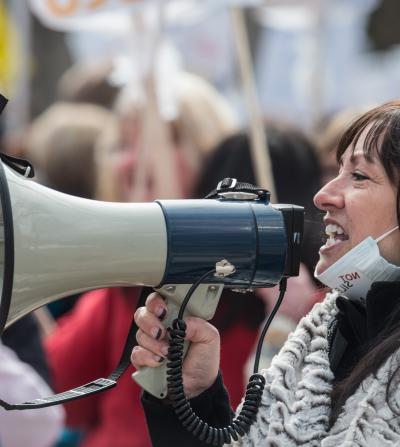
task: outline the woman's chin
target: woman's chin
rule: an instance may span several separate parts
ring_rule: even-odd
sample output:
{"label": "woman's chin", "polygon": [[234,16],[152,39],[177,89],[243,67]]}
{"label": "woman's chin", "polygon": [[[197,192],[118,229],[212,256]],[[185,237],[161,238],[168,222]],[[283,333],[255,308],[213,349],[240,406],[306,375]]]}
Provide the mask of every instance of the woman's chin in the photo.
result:
{"label": "woman's chin", "polygon": [[316,266],[315,275],[320,275],[324,272],[344,255],[351,247],[347,241],[341,241],[334,244],[322,246],[319,251],[319,260]]}
{"label": "woman's chin", "polygon": [[320,258],[317,264],[314,272],[314,276],[318,276],[325,272],[332,264],[332,262],[328,262],[327,260],[320,256]]}

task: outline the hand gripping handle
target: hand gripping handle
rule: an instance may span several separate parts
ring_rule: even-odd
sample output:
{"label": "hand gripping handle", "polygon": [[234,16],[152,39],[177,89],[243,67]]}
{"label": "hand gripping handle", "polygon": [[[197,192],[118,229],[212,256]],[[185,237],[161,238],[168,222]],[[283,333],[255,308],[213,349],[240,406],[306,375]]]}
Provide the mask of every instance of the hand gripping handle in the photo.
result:
{"label": "hand gripping handle", "polygon": [[[200,284],[194,292],[185,310],[184,317],[189,316],[194,316],[209,320],[214,316],[223,288],[223,284]],[[162,399],[167,397],[167,369],[166,364],[168,360],[166,359],[156,367],[140,367],[131,377],[145,390],[157,398]],[[156,291],[163,296],[167,304],[167,314],[162,323],[165,328],[170,327],[173,321],[177,318],[181,304],[190,288],[192,284],[181,284],[177,285],[166,285]],[[190,343],[185,340],[184,349],[185,356]]]}

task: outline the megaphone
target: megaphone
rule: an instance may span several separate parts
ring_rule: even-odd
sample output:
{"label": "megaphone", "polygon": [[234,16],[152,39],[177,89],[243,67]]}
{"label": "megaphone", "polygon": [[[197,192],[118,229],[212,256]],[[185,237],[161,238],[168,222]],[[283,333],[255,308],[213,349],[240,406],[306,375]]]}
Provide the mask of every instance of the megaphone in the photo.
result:
{"label": "megaphone", "polygon": [[[214,198],[198,200],[160,200],[150,203],[110,203],[73,197],[50,189],[35,182],[26,175],[29,167],[16,170],[16,164],[3,157],[0,163],[0,193],[2,217],[2,237],[0,251],[2,266],[0,313],[0,333],[11,324],[34,309],[63,297],[91,289],[118,286],[150,286],[159,290],[168,300],[169,318],[176,316],[181,301],[192,284],[211,268],[218,268],[219,274],[211,277],[199,288],[198,297],[188,307],[188,313],[208,319],[213,316],[223,287],[245,290],[276,285],[283,276],[297,275],[300,261],[300,248],[303,231],[303,208],[292,205],[270,205],[268,192],[262,190],[238,191],[231,178],[226,184],[220,184]],[[134,377],[142,386],[157,397],[165,396],[165,380],[159,380],[159,368],[151,369]]]}

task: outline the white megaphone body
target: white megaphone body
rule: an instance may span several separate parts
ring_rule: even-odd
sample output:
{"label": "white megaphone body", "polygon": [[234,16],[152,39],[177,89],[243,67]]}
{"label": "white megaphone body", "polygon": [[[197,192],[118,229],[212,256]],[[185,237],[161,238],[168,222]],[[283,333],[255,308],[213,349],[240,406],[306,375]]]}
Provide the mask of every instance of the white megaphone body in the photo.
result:
{"label": "white megaphone body", "polygon": [[[0,331],[34,309],[63,297],[90,289],[115,286],[150,286],[158,289],[168,301],[168,316],[163,323],[167,327],[178,313],[180,304],[190,287],[205,273],[219,264],[221,269],[230,268],[228,275],[212,276],[199,286],[187,307],[186,313],[209,319],[213,316],[223,287],[245,290],[276,285],[283,276],[298,275],[303,224],[303,208],[290,205],[269,205],[268,194],[230,192],[231,185],[221,189],[215,199],[197,200],[170,200],[131,204],[109,203],[78,198],[57,192],[36,183],[15,170],[16,164],[1,153],[0,172],[0,194],[3,231],[0,249],[1,271]],[[134,374],[135,380],[144,388],[157,397],[166,397],[166,367],[162,365],[158,368],[146,368]]]}

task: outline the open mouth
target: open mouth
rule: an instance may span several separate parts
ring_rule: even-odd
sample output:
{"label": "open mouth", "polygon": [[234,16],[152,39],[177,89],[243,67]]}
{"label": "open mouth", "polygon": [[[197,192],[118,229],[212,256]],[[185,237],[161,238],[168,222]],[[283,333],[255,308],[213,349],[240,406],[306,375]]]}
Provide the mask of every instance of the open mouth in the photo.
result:
{"label": "open mouth", "polygon": [[325,244],[326,247],[330,247],[338,244],[349,239],[349,237],[345,232],[341,226],[334,224],[328,224],[325,229],[325,232],[328,237],[328,238]]}

